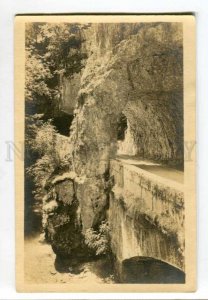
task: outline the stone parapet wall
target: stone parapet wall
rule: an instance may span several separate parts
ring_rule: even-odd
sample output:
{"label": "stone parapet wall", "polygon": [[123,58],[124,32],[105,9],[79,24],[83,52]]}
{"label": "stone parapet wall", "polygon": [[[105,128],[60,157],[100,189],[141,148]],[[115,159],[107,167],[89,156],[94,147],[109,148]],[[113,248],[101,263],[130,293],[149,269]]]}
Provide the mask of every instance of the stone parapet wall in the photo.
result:
{"label": "stone parapet wall", "polygon": [[183,185],[158,176],[134,166],[125,164],[116,160],[111,161],[110,173],[114,180],[114,187],[111,194],[110,201],[109,218],[112,228],[112,247],[116,252],[116,256],[123,260],[135,256],[149,256],[158,259],[160,259],[181,269],[184,270],[185,266],[184,257],[185,246],[184,227],[184,202]]}

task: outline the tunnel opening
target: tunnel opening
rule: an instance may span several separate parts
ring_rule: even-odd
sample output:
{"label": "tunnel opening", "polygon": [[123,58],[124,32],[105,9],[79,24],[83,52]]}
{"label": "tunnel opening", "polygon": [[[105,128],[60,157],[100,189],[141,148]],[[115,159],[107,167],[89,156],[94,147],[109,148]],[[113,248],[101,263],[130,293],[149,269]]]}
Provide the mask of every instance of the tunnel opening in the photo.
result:
{"label": "tunnel opening", "polygon": [[135,142],[129,121],[125,114],[122,112],[119,117],[118,119],[117,128],[117,156],[136,156],[137,154],[137,146]]}
{"label": "tunnel opening", "polygon": [[140,98],[134,99],[134,98],[126,104],[119,116],[118,121],[117,148],[117,156],[130,156],[134,159],[148,161],[160,164],[160,166],[168,167],[176,170],[183,171],[183,130],[181,106],[177,105],[177,111],[175,111],[175,103],[173,107],[173,102],[178,103],[182,97],[166,93],[154,94],[150,94],[146,95],[141,95]]}
{"label": "tunnel opening", "polygon": [[126,130],[128,127],[127,123],[127,119],[125,115],[122,112],[121,115],[119,117],[117,127],[117,140],[119,141],[123,141],[125,138],[125,134]]}
{"label": "tunnel opening", "polygon": [[[143,105],[137,101],[134,102],[128,103],[118,118],[117,129],[117,147],[116,158],[127,164],[132,165],[161,177],[169,179],[180,183],[184,183],[184,176],[183,161],[174,158],[174,155],[169,153],[170,157],[166,157],[169,148],[173,147],[174,138],[168,137],[169,145],[167,149],[166,138],[163,131],[160,131],[163,129],[161,122],[153,120],[154,118],[149,123],[147,113],[148,109],[148,105]],[[153,112],[150,113],[153,116]]]}
{"label": "tunnel opening", "polygon": [[181,284],[185,283],[185,273],[179,269],[167,263],[160,260],[148,257],[133,257],[122,262],[122,268],[121,281],[125,283],[150,283],[165,284],[163,283],[170,284],[174,284],[176,283]]}
{"label": "tunnel opening", "polygon": [[61,111],[58,116],[57,116],[52,119],[52,123],[55,127],[59,134],[66,136],[69,136],[70,132],[70,127],[72,123],[74,116],[73,114],[69,114],[65,112]]}

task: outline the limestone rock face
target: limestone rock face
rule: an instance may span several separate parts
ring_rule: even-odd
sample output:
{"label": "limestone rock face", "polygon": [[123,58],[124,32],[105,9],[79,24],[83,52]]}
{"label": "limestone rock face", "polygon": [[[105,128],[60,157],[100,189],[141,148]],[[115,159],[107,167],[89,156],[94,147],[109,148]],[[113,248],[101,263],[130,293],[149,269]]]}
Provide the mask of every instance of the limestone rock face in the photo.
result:
{"label": "limestone rock face", "polygon": [[69,257],[73,258],[75,254],[82,256],[83,249],[85,248],[84,244],[84,240],[81,232],[81,228],[80,217],[78,213],[78,202],[75,196],[73,181],[66,179],[55,183],[53,187],[51,188],[47,198],[43,206],[44,215],[43,220],[43,227],[45,228],[45,232],[46,240],[51,244],[54,251],[59,257]]}
{"label": "limestone rock face", "polygon": [[82,74],[77,106],[73,123],[71,141],[73,145],[73,160],[74,170],[78,176],[86,176],[86,181],[83,189],[79,191],[78,200],[82,209],[81,215],[84,229],[100,222],[99,217],[102,213],[103,208],[108,206],[108,196],[105,191],[106,180],[105,176],[108,172],[109,160],[116,156],[117,130],[118,119],[121,113],[126,115],[138,149],[138,156],[165,161],[169,159],[180,163],[183,159],[183,103],[182,99],[183,91],[183,83],[182,78],[183,74],[182,63],[183,58],[182,41],[182,29],[179,23],[149,23],[147,24],[94,24],[86,34],[88,54],[88,59]]}
{"label": "limestone rock face", "polygon": [[81,75],[80,73],[76,73],[72,76],[74,77],[66,78],[62,76],[60,82],[61,96],[60,105],[60,109],[65,112],[69,114],[73,114],[74,109],[76,105],[76,100],[80,86],[80,81]]}
{"label": "limestone rock face", "polygon": [[56,196],[57,205],[53,205],[54,209],[52,213],[47,214],[46,227],[47,234],[55,252],[60,255],[65,256],[77,253],[77,249],[84,249],[83,235],[88,228],[92,227],[96,229],[107,216],[109,205],[110,192],[112,185],[109,168],[110,162],[117,155],[117,137],[118,123],[122,113],[126,116],[136,147],[138,156],[149,159],[181,163],[183,159],[183,61],[182,28],[179,23],[145,23],[129,24],[92,24],[84,33],[86,41],[84,47],[89,55],[82,73],[69,80],[62,78],[62,110],[72,111],[75,104],[74,117],[70,130],[71,130],[70,142],[72,147],[72,171],[76,177],[56,183],[53,189]]}

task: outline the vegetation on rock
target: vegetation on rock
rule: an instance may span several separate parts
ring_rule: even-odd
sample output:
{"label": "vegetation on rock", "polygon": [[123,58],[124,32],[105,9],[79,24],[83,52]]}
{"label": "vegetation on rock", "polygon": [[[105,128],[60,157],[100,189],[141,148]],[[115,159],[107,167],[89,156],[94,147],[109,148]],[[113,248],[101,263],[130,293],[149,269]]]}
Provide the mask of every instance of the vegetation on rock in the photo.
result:
{"label": "vegetation on rock", "polygon": [[69,168],[70,164],[70,146],[68,138],[58,134],[55,128],[51,125],[51,121],[44,122],[36,115],[30,118],[27,123],[26,146],[27,154],[31,155],[35,158],[32,164],[27,167],[27,174],[32,176],[35,187],[34,193],[36,199],[41,199],[43,196],[43,189],[51,176],[58,173],[61,169],[63,171]]}
{"label": "vegetation on rock", "polygon": [[68,77],[73,76],[74,73],[79,73],[83,67],[87,55],[81,49],[83,41],[83,38],[81,34],[81,29],[83,26],[76,24],[67,24],[63,23],[59,24],[41,23],[28,23],[26,27],[26,80],[25,87],[26,109],[29,112],[35,109],[39,113],[44,113],[48,116],[53,116],[54,112],[58,107],[61,94],[60,91],[60,77],[64,75]]}
{"label": "vegetation on rock", "polygon": [[72,24],[28,23],[26,26],[26,39],[25,43],[26,49],[26,62],[25,69],[26,73],[25,80],[25,107],[26,111],[25,128],[26,141],[25,143],[26,161],[27,173],[32,176],[35,186],[34,194],[38,197],[42,197],[41,189],[43,188],[47,181],[54,173],[57,174],[61,170],[69,169],[70,165],[70,145],[68,139],[60,135],[52,124],[52,118],[58,114],[61,94],[60,89],[60,84],[61,76],[69,77],[81,71],[86,55],[81,49],[83,41],[81,30],[87,25]]}
{"label": "vegetation on rock", "polygon": [[108,223],[103,221],[99,227],[98,231],[96,231],[91,228],[87,229],[86,233],[85,234],[85,241],[88,247],[94,251],[97,256],[105,254],[103,255],[109,254],[111,253],[110,240],[110,230],[109,225]]}

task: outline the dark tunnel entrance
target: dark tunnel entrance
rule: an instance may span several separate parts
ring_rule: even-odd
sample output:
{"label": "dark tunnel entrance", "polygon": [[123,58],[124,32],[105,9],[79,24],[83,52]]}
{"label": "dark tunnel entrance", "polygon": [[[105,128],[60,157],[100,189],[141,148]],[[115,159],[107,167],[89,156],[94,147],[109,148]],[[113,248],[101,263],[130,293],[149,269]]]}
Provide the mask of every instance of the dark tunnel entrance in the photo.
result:
{"label": "dark tunnel entrance", "polygon": [[60,112],[58,116],[53,118],[52,121],[52,123],[60,134],[62,135],[69,136],[71,123],[72,123],[74,116],[73,114],[68,114],[62,111],[63,112]]}
{"label": "dark tunnel entrance", "polygon": [[185,283],[185,273],[177,268],[166,263],[162,261],[148,257],[135,257],[128,259],[124,260],[122,264],[122,274],[121,278],[122,282],[127,283],[155,283],[159,284],[168,283],[172,284],[177,283]]}
{"label": "dark tunnel entrance", "polygon": [[128,126],[127,124],[127,120],[126,116],[122,113],[121,114],[118,121],[117,130],[117,140],[123,141],[125,138],[125,133]]}

